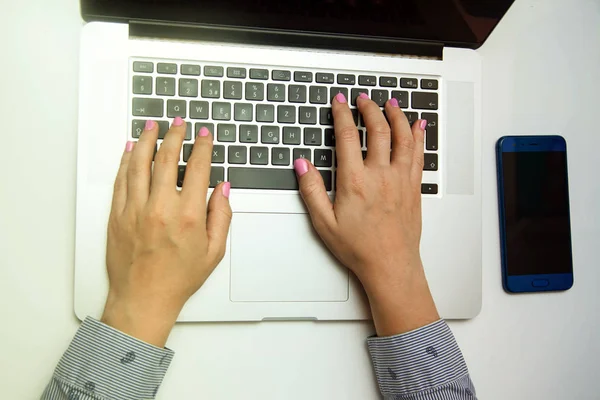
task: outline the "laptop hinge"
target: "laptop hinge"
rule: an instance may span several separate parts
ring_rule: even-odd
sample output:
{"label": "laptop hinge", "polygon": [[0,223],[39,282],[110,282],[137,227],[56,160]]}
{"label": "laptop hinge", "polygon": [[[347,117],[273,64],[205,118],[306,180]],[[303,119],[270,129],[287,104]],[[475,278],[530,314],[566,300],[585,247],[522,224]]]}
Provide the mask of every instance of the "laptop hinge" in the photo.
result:
{"label": "laptop hinge", "polygon": [[230,27],[194,24],[171,24],[159,22],[137,21],[129,21],[129,34],[133,37],[169,39],[174,40],[197,40],[228,43],[317,49],[388,54],[427,58],[441,60],[443,55],[443,44],[435,42],[425,42],[409,41],[386,38],[363,37],[359,36],[319,34],[304,32],[294,32],[260,29],[250,29],[238,27]]}

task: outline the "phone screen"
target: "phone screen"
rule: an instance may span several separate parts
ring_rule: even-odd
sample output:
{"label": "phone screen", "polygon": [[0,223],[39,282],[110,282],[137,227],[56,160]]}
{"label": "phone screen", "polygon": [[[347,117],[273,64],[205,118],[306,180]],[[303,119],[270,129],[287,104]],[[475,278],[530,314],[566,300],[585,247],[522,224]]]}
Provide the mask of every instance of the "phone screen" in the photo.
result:
{"label": "phone screen", "polygon": [[527,275],[572,273],[572,267],[567,170],[566,151],[515,151],[517,152],[502,152],[502,162],[504,203],[506,268],[507,275]]}

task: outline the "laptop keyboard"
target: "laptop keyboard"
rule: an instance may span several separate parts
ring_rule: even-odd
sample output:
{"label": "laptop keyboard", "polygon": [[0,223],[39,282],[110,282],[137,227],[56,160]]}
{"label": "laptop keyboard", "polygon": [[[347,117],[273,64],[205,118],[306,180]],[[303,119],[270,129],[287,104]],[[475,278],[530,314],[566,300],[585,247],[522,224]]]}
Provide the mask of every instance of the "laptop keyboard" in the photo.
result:
{"label": "laptop keyboard", "polygon": [[356,99],[363,91],[381,107],[392,97],[396,98],[411,124],[419,118],[427,119],[425,165],[425,177],[421,193],[428,195],[437,194],[439,178],[438,157],[439,146],[438,139],[439,78],[409,74],[380,74],[284,69],[275,67],[231,66],[197,62],[160,62],[145,60],[131,60],[131,136],[134,140],[140,137],[147,119],[156,120],[159,126],[159,146],[169,128],[170,120],[178,116],[187,122],[187,131],[180,160],[178,186],[182,186],[187,162],[191,154],[196,133],[205,126],[213,133],[214,143],[210,181],[211,188],[226,180],[230,182],[232,188],[266,190],[299,190],[292,166],[295,159],[302,157],[312,161],[322,175],[327,191],[335,189],[335,139],[330,101],[340,92],[348,98],[357,128],[364,158],[367,152],[366,128],[356,107]]}

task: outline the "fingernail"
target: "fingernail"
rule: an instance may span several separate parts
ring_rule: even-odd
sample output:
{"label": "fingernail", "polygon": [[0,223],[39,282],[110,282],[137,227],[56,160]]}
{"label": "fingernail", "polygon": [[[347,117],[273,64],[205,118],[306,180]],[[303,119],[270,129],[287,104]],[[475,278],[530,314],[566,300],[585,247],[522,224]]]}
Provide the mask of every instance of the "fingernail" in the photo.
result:
{"label": "fingernail", "polygon": [[231,186],[230,182],[225,182],[222,187],[222,192],[224,197],[229,198],[230,196],[230,192]]}
{"label": "fingernail", "polygon": [[203,127],[199,130],[198,135],[200,137],[205,137],[209,135],[209,130],[205,127]]}
{"label": "fingernail", "polygon": [[152,120],[147,120],[145,124],[145,130],[150,130],[154,128],[155,124],[156,123]]}
{"label": "fingernail", "polygon": [[126,144],[125,152],[126,151],[128,153],[132,151],[134,146],[134,142],[132,141],[128,141]]}
{"label": "fingernail", "polygon": [[359,98],[364,99],[369,99],[369,97],[367,93],[361,92],[359,96]]}
{"label": "fingernail", "polygon": [[308,172],[308,165],[306,160],[302,158],[299,158],[294,161],[294,168],[298,176],[302,176]]}
{"label": "fingernail", "polygon": [[425,130],[427,126],[427,120],[421,120],[420,124],[420,128],[423,130]]}
{"label": "fingernail", "polygon": [[394,107],[398,108],[399,106],[398,100],[395,98],[391,98],[389,101],[391,106]]}
{"label": "fingernail", "polygon": [[338,102],[344,104],[342,103],[347,103],[346,97],[345,97],[343,93],[340,92],[335,96]]}
{"label": "fingernail", "polygon": [[181,126],[183,123],[184,122],[182,118],[180,117],[176,117],[173,121],[173,126]]}

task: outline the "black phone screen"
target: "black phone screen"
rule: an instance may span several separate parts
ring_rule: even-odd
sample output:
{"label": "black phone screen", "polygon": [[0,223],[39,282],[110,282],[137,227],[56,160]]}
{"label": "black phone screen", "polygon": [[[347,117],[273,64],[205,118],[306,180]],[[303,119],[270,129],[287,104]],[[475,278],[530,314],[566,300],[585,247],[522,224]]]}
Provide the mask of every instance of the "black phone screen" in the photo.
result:
{"label": "black phone screen", "polygon": [[508,275],[526,275],[568,273],[572,272],[569,206],[566,151],[525,151],[523,152],[502,152],[502,160],[505,230],[505,247],[506,267]]}

